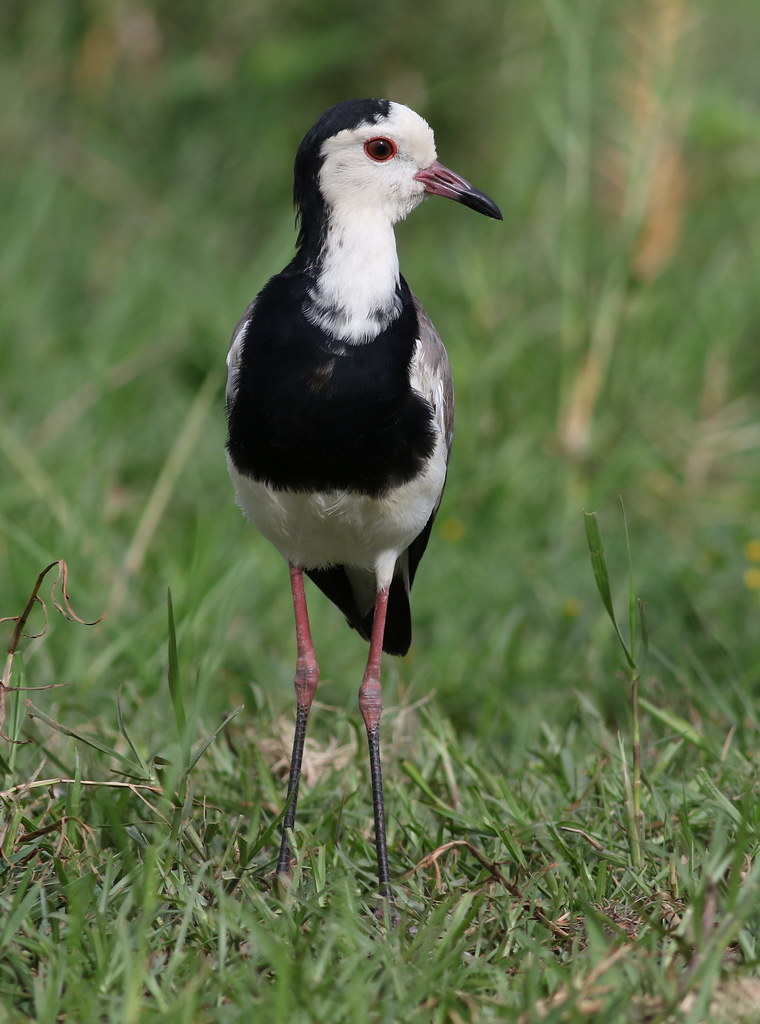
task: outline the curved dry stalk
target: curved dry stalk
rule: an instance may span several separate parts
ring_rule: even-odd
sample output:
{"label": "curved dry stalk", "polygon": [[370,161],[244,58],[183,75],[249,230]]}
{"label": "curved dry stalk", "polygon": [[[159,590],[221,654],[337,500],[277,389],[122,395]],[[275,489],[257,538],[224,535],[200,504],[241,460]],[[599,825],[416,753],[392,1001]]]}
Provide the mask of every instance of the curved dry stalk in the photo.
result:
{"label": "curved dry stalk", "polygon": [[[93,621],[86,621],[74,612],[68,590],[68,567],[65,560],[59,559],[50,563],[40,572],[24,607],[20,615],[1,618],[0,622],[15,621],[16,625],[12,633],[7,650],[6,659],[0,685],[0,738],[12,743],[20,742],[11,738],[3,731],[6,709],[7,695],[11,690],[22,689],[38,689],[25,687],[21,688],[11,687],[10,682],[12,675],[13,661],[22,639],[38,639],[46,635],[49,624],[49,620],[46,602],[39,597],[39,591],[45,578],[52,569],[57,568],[58,572],[52,584],[50,599],[57,611],[70,621],[74,621],[84,625],[95,625],[102,621],[104,615]],[[42,630],[36,634],[26,634],[24,630],[32,609],[38,604],[43,608],[44,624]],[[61,596],[57,593],[60,585]],[[64,684],[50,684],[54,686]]]}

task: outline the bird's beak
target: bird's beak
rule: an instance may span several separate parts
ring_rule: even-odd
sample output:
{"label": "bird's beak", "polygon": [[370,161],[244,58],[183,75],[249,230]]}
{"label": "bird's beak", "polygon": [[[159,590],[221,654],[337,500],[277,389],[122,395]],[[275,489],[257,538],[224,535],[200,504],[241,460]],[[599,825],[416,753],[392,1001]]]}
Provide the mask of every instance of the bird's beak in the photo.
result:
{"label": "bird's beak", "polygon": [[437,161],[435,161],[428,167],[423,169],[414,175],[415,179],[423,183],[426,193],[452,199],[480,213],[497,220],[503,220],[501,211],[490,197],[475,188],[471,184]]}

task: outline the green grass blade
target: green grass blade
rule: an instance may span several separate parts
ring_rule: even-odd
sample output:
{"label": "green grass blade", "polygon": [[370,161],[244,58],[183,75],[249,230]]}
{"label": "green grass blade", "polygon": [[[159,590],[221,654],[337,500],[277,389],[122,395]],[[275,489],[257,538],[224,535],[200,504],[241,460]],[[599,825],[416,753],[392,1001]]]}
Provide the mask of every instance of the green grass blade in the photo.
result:
{"label": "green grass blade", "polygon": [[638,660],[642,665],[649,652],[649,640],[647,603],[639,598],[637,604],[640,628],[641,650],[641,655]]}
{"label": "green grass blade", "polygon": [[183,747],[187,740],[187,722],[184,707],[184,698],[182,677],[179,666],[178,650],[171,589],[167,587],[167,603],[168,637],[167,643],[168,657],[168,683],[177,731]]}
{"label": "green grass blade", "polygon": [[189,774],[203,755],[219,735],[234,718],[245,708],[241,704],[225,716],[219,725],[210,736],[206,739],[192,756],[187,764],[186,774]]}
{"label": "green grass blade", "polygon": [[138,750],[127,728],[121,704],[121,688],[118,689],[116,698],[117,716],[119,730],[124,738],[127,742],[136,761],[141,767],[144,773],[145,778],[151,777],[151,770]]}
{"label": "green grass blade", "polygon": [[145,781],[150,777],[145,775],[141,764],[131,760],[113,748],[93,737],[82,734],[54,720],[31,703],[27,705],[30,717],[38,719],[46,725],[56,731],[72,738],[118,762],[129,776]]}
{"label": "green grass blade", "polygon": [[636,667],[632,653],[622,635],[615,614],[610,585],[609,576],[602,538],[598,523],[597,514],[593,512],[584,512],[584,520],[587,542],[591,559],[592,569],[599,594],[622,647],[628,666],[632,669]]}
{"label": "green grass blade", "polygon": [[696,747],[706,751],[713,749],[706,739],[684,718],[669,710],[658,706],[639,695],[639,703],[642,709],[665,725],[675,733]]}
{"label": "green grass blade", "polygon": [[696,776],[698,784],[702,790],[706,795],[711,797],[735,824],[740,826],[744,824],[744,819],[742,814],[738,807],[728,799],[725,795],[717,786],[704,767],[697,768]]}
{"label": "green grass blade", "polygon": [[623,500],[620,496],[620,505],[622,515],[627,557],[628,573],[628,606],[629,628],[629,649],[631,657],[635,659],[637,644],[637,599],[635,590],[632,553],[627,518]]}

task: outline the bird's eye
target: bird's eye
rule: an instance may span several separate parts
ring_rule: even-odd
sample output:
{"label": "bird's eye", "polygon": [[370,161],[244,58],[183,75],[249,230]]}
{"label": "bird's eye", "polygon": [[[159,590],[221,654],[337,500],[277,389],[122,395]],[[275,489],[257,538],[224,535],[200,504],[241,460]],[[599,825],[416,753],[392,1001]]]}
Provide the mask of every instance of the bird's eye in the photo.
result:
{"label": "bird's eye", "polygon": [[379,137],[368,140],[364,145],[364,149],[367,155],[373,160],[377,162],[384,162],[389,160],[397,154],[397,146],[393,141],[387,138]]}

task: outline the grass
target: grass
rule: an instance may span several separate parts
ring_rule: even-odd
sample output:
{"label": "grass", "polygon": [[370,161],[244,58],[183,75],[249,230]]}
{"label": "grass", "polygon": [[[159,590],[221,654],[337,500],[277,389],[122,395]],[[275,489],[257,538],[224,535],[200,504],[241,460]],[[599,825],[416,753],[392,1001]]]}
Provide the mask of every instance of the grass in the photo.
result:
{"label": "grass", "polygon": [[[758,1014],[758,602],[760,495],[757,366],[753,344],[760,318],[756,9],[748,0],[723,9],[684,0],[477,3],[424,8],[210,4],[181,19],[171,6],[39,3],[6,5],[0,17],[2,288],[0,370],[0,606],[10,647],[0,763],[0,1021],[434,1021],[756,1021]],[[506,213],[501,226],[432,200],[398,231],[404,272],[445,334],[457,381],[457,439],[445,502],[415,588],[415,645],[406,660],[386,662],[384,737],[391,870],[403,919],[391,930],[373,920],[374,853],[364,739],[355,699],[366,648],[315,593],[309,603],[324,680],[310,728],[292,888],[280,894],[271,887],[294,707],[291,606],[284,566],[236,513],[223,465],[222,362],[233,321],[265,279],[288,259],[293,240],[287,168],[306,127],[335,98],[388,93],[422,110],[436,128],[440,157],[494,196]],[[43,567],[62,558],[68,566],[68,598],[45,577],[25,628],[13,633]]]}

